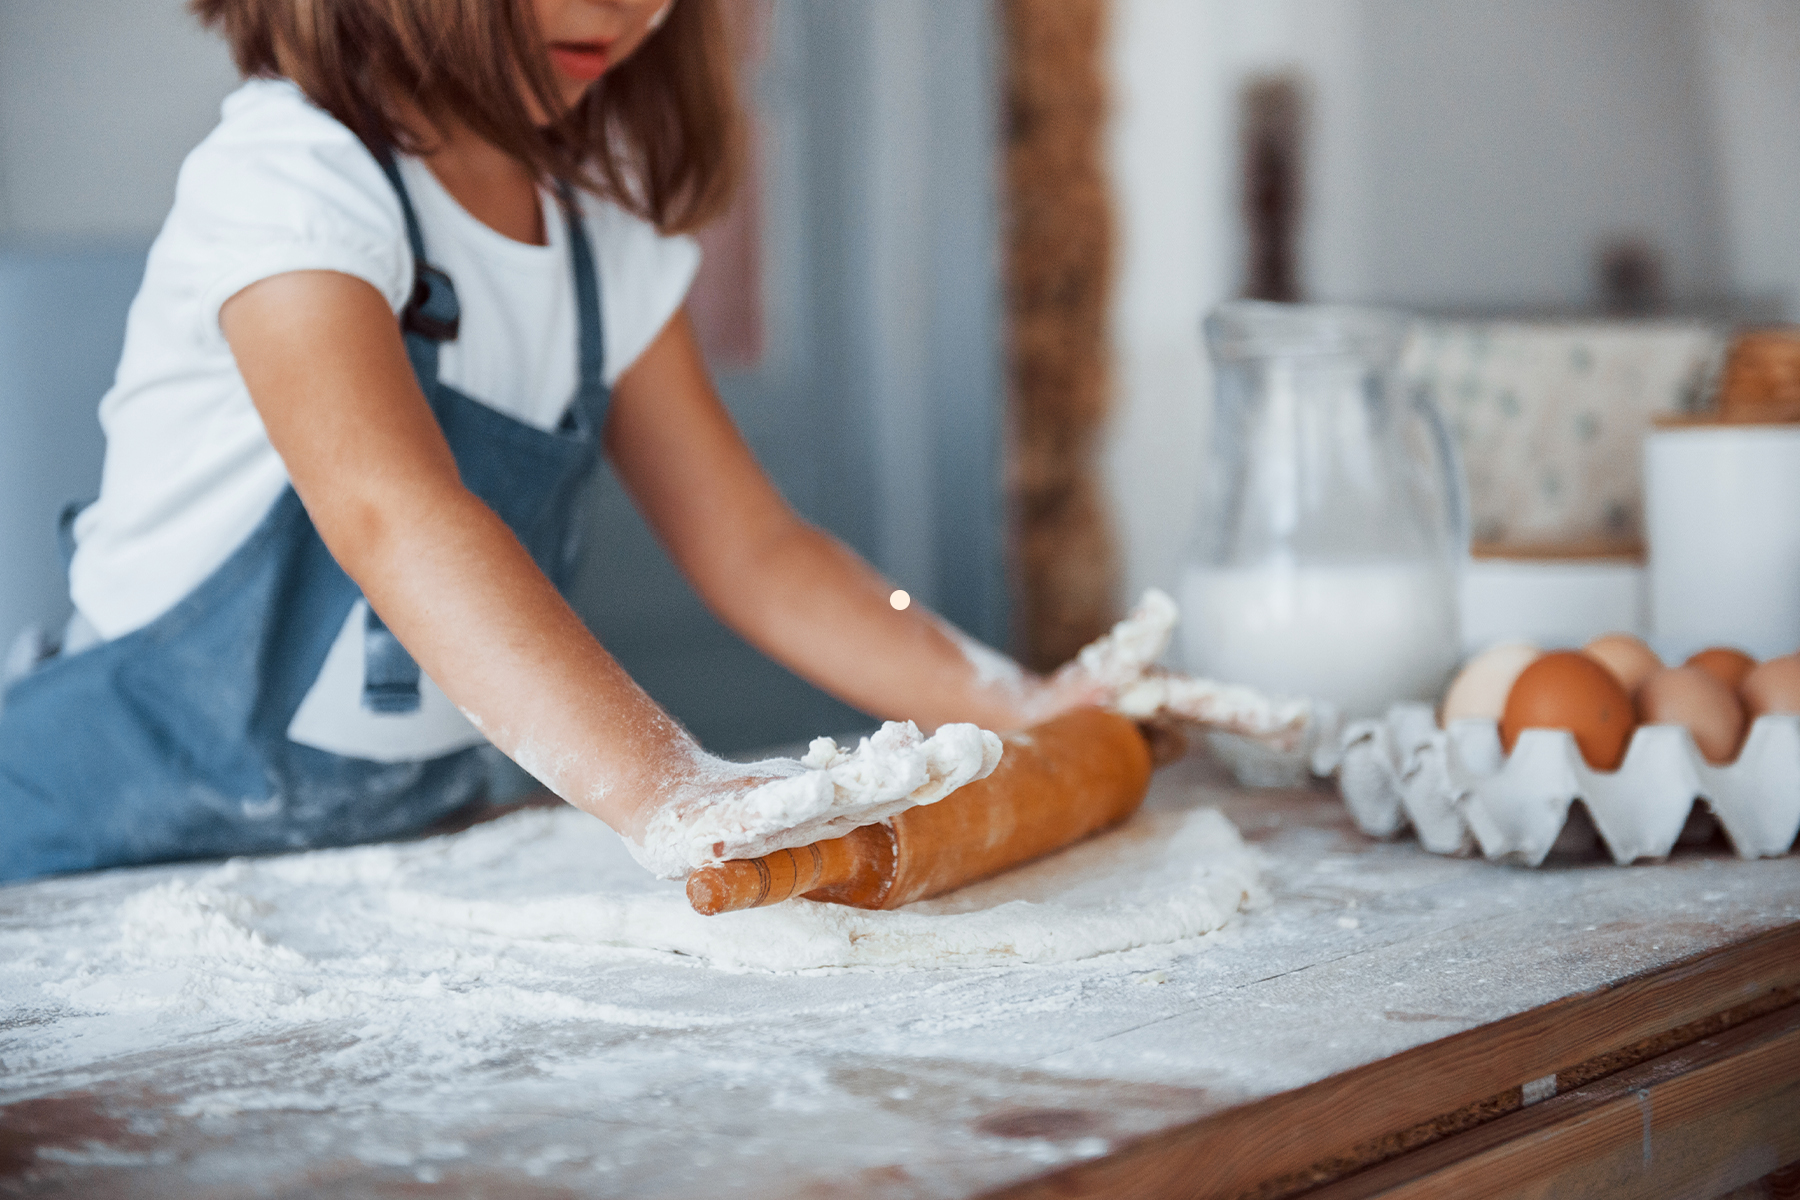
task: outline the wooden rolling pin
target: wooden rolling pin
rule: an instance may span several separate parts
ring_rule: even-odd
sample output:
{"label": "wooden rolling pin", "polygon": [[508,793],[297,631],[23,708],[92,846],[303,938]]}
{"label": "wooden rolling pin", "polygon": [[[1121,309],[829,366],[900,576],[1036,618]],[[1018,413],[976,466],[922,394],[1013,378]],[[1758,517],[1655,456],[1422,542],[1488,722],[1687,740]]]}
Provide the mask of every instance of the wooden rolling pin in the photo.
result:
{"label": "wooden rolling pin", "polygon": [[885,823],[864,826],[842,837],[747,860],[727,861],[698,869],[688,877],[687,894],[695,911],[707,916],[777,903],[796,895],[867,909],[888,909],[943,893],[1051,853],[1125,819],[1143,803],[1153,766],[1150,737],[1128,718],[1096,709],[1081,709],[1004,739],[1005,753],[993,773],[935,803],[906,810]]}

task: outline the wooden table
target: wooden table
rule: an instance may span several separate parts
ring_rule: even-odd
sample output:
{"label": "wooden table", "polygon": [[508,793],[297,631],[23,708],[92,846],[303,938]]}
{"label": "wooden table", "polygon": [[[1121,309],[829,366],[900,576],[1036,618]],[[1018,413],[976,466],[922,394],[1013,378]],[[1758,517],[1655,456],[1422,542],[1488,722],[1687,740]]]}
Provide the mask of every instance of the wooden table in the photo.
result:
{"label": "wooden table", "polygon": [[[1270,902],[1197,953],[1004,970],[733,976],[641,955],[566,981],[572,994],[653,997],[680,1021],[584,1021],[523,1030],[463,1062],[423,1063],[361,1040],[353,1022],[324,1021],[272,1038],[229,1028],[112,1048],[81,1070],[39,1071],[16,1048],[56,1011],[15,998],[0,1013],[0,1195],[181,1196],[808,1197],[1137,1196],[1716,1195],[1800,1158],[1800,858],[1741,863],[1717,846],[1627,869],[1592,862],[1528,870],[1429,856],[1411,842],[1376,843],[1356,833],[1330,790],[1247,793],[1226,786],[1207,762],[1191,758],[1158,774],[1152,806],[1219,805],[1269,857]],[[192,866],[0,889],[0,935],[80,939],[76,913]],[[282,1081],[291,1099],[244,1103],[243,1081]]]}

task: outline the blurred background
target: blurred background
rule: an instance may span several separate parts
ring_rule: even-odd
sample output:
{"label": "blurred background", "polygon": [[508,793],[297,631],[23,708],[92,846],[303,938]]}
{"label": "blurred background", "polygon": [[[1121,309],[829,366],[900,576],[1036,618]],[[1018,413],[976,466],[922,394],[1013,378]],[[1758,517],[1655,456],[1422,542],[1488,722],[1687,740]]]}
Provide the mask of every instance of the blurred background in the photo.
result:
{"label": "blurred background", "polygon": [[[1122,239],[1115,298],[1117,408],[1107,460],[1124,552],[1124,592],[1175,580],[1198,491],[1210,381],[1195,322],[1214,301],[1247,291],[1255,221],[1245,218],[1243,134],[1261,83],[1293,83],[1300,99],[1295,298],[1381,302],[1458,318],[1637,317],[1623,326],[1792,320],[1800,278],[1800,7],[1785,0],[1306,0],[1117,0],[1110,57],[1116,91],[1111,156]],[[1673,407],[1673,395],[1630,400]]]}
{"label": "blurred background", "polygon": [[[1686,405],[1737,324],[1795,319],[1800,275],[1800,4],[1779,0],[1079,0],[1096,18],[1086,60],[1103,93],[1094,146],[1110,216],[1103,260],[1105,411],[1091,454],[1110,551],[1093,556],[1110,608],[1152,583],[1174,590],[1201,486],[1211,399],[1198,322],[1211,305],[1232,295],[1382,302],[1436,316],[1448,330],[1593,319],[1599,328],[1647,331],[1672,363],[1650,382],[1652,409]],[[1016,617],[1036,582],[1009,557],[1023,514],[1007,469],[1037,410],[1009,404],[1009,315],[1026,202],[1055,204],[1053,186],[1025,194],[1003,165],[1023,130],[1017,68],[1036,18],[1025,0],[730,0],[757,125],[755,186],[708,241],[708,269],[693,303],[729,405],[783,490],[806,515],[839,533],[913,594],[986,641],[1030,654],[1032,633]],[[175,0],[0,0],[0,643],[32,623],[54,628],[67,614],[52,521],[63,502],[94,493],[102,448],[93,410],[111,378],[127,308],[184,155],[208,130],[236,77],[221,46],[197,29]],[[866,720],[757,657],[700,610],[611,482],[601,483],[578,603],[607,645],[710,746],[729,751],[866,726]]]}

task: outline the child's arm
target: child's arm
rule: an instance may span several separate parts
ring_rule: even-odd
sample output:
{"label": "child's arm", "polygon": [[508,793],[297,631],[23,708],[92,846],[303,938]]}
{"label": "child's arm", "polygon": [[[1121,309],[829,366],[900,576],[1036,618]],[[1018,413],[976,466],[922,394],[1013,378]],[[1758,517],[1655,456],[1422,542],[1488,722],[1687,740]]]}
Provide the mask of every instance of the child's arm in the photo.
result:
{"label": "child's arm", "polygon": [[[220,322],[270,437],[326,545],[423,668],[500,749],[560,795],[641,844],[652,816],[679,814],[678,825],[715,803],[799,766],[740,767],[708,756],[634,684],[573,613],[502,521],[462,486],[453,457],[413,377],[393,315],[376,289],[348,275],[311,270],[276,276],[247,287],[222,307]],[[1021,672],[979,668],[959,635],[921,609],[892,610],[887,585],[842,545],[796,518],[760,471],[713,392],[684,317],[677,317],[617,386],[606,439],[621,475],[673,555],[716,611],[763,648],[843,697],[875,713],[933,725],[960,720],[1012,728],[1108,694],[1080,677],[1044,683]]]}
{"label": "child's arm", "polygon": [[561,796],[635,839],[656,807],[746,786],[727,766],[702,754],[689,736],[645,695],[596,641],[501,520],[463,485],[447,444],[411,372],[394,315],[375,288],[346,274],[307,270],[254,283],[223,305],[219,320],[269,435],[324,542],[421,666],[500,749]]}
{"label": "child's arm", "polygon": [[965,720],[990,729],[1013,729],[1068,707],[1108,698],[1108,690],[1064,675],[1049,683],[1022,672],[1002,656],[972,643],[918,604],[897,612],[888,601],[894,587],[836,539],[801,519],[783,500],[755,460],[714,391],[686,315],[678,314],[617,384],[607,433],[609,455],[630,494],[681,570],[715,614],[757,647],[845,701],[881,718],[914,720],[924,727]]}

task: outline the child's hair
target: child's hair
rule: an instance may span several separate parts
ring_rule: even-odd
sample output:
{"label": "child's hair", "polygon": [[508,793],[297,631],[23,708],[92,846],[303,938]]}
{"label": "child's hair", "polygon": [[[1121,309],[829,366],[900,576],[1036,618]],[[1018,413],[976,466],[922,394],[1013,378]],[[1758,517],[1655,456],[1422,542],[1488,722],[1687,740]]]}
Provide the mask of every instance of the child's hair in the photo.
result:
{"label": "child's hair", "polygon": [[563,178],[604,195],[668,232],[693,229],[718,214],[729,201],[741,160],[741,127],[729,50],[716,0],[675,0],[663,21],[625,62],[608,71],[578,105],[546,128],[534,123],[528,96],[536,97],[541,112],[558,113],[562,105],[529,0],[190,0],[191,11],[228,41],[239,69],[247,76],[284,77],[372,146],[415,152],[428,146],[432,130],[415,128],[418,122],[451,119],[528,165],[540,180]]}

